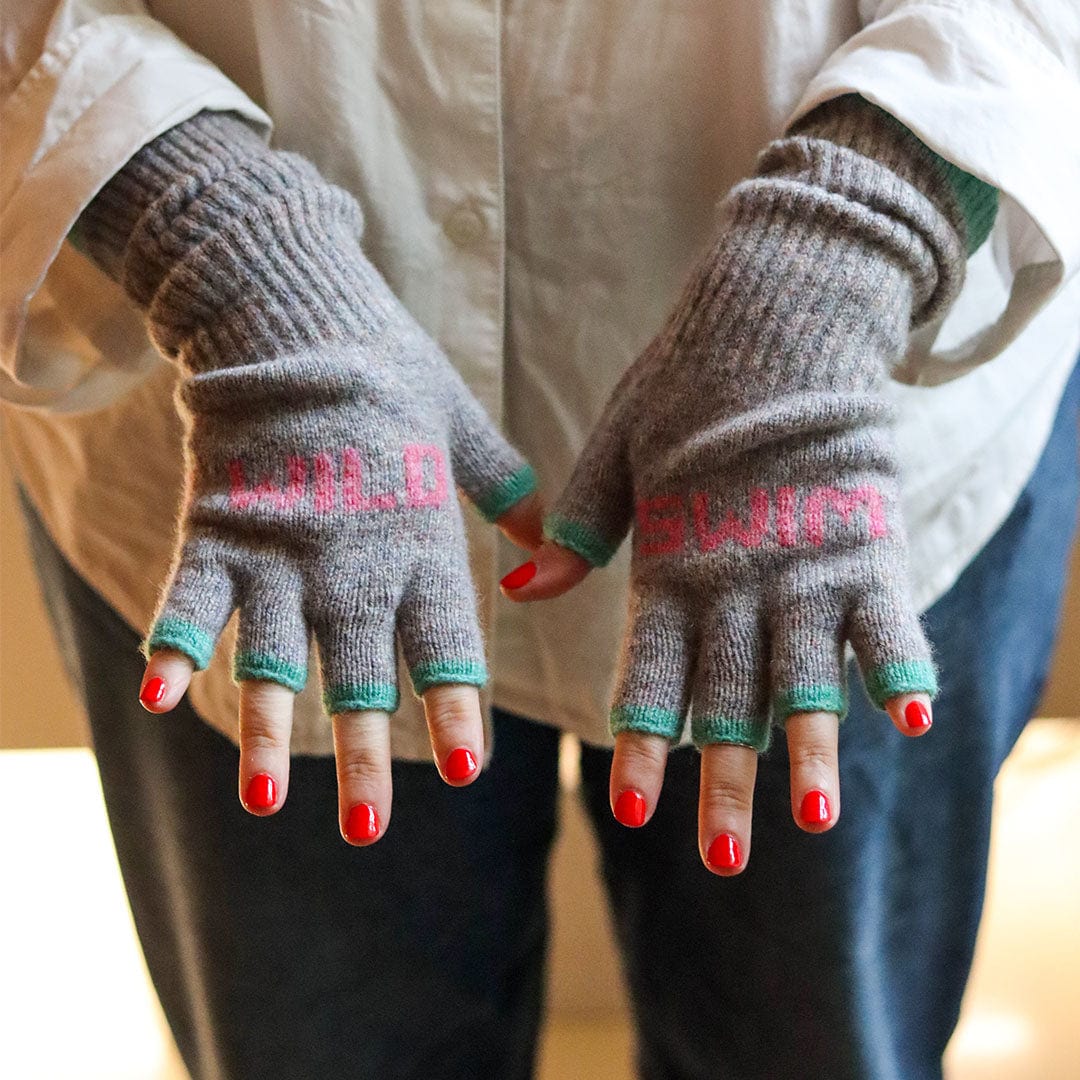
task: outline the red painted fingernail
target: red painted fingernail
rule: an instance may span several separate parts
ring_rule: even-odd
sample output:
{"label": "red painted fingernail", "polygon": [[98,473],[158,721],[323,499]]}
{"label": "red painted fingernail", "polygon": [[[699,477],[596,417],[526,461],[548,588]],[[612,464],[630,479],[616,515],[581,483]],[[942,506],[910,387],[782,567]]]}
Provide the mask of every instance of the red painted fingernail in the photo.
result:
{"label": "red painted fingernail", "polygon": [[731,869],[739,866],[741,861],[741,853],[739,845],[735,837],[729,834],[720,834],[710,844],[707,854],[707,861],[710,866],[720,869]]}
{"label": "red painted fingernail", "polygon": [[147,681],[141,690],[139,696],[140,700],[144,705],[149,706],[159,704],[163,699],[167,690],[167,686],[163,678],[156,676]]}
{"label": "red painted fingernail", "polygon": [[261,773],[252,777],[245,791],[244,802],[248,808],[257,809],[268,809],[274,805],[276,798],[276,785],[274,779],[269,774]]}
{"label": "red painted fingernail", "polygon": [[537,569],[536,562],[529,560],[511,571],[501,579],[500,585],[509,590],[515,590],[525,585],[535,576]]}
{"label": "red painted fingernail", "polygon": [[347,818],[345,830],[347,839],[353,842],[372,840],[379,834],[379,820],[377,810],[372,804],[360,803],[351,807]]}
{"label": "red painted fingernail", "polygon": [[614,808],[614,816],[624,826],[635,828],[642,826],[645,822],[646,810],[645,799],[641,793],[632,789],[626,789],[618,796]]}
{"label": "red painted fingernail", "polygon": [[931,726],[932,722],[929,713],[922,701],[915,700],[908,703],[904,710],[904,715],[907,725],[911,728],[926,728]]}
{"label": "red painted fingernail", "polygon": [[831,809],[827,796],[819,790],[813,789],[805,795],[801,805],[801,818],[805,824],[825,824],[831,819]]}
{"label": "red painted fingernail", "polygon": [[476,760],[472,753],[466,748],[461,747],[454,750],[448,755],[444,765],[444,775],[451,780],[462,780],[467,778],[475,772],[477,767]]}

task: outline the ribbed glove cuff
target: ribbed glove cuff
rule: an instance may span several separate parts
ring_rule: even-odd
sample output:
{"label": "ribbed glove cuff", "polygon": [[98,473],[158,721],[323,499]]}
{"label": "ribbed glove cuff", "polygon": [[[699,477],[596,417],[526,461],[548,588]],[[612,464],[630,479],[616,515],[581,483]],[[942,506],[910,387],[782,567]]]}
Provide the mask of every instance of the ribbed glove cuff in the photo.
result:
{"label": "ribbed glove cuff", "polygon": [[392,296],[386,288],[374,288],[377,276],[358,245],[364,221],[357,203],[349,194],[323,180],[313,166],[297,155],[269,150],[244,123],[226,114],[205,112],[166,133],[141,150],[98,196],[80,219],[80,241],[92,258],[113,272],[130,296],[148,309],[150,334],[161,351],[194,373],[273,357],[334,340],[356,339],[386,326]]}
{"label": "ribbed glove cuff", "polygon": [[962,287],[967,251],[968,225],[963,208],[941,167],[941,159],[891,115],[854,94],[827,101],[791,127],[786,137],[770,144],[758,158],[757,178],[804,185],[819,195],[819,216],[833,229],[855,237],[861,242],[852,253],[860,259],[870,248],[911,274],[914,292],[910,326],[917,327],[946,311]]}

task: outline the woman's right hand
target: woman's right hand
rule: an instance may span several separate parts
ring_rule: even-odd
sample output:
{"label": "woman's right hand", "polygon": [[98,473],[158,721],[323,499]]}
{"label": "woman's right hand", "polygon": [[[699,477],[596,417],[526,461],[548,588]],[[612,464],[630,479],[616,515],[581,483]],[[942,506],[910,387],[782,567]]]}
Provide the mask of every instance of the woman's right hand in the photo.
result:
{"label": "woman's right hand", "polygon": [[831,103],[799,133],[773,142],[759,160],[758,172],[727,195],[716,237],[693,271],[665,325],[621,379],[544,527],[549,541],[535,559],[532,579],[505,594],[520,603],[561,595],[610,559],[628,532],[632,533],[629,613],[610,717],[615,743],[610,800],[616,818],[635,827],[648,822],[661,796],[668,750],[679,742],[687,720],[701,756],[698,844],[703,864],[727,877],[748,866],[757,755],[768,747],[773,726],[784,727],[789,752],[792,817],[805,832],[820,833],[834,826],[841,812],[837,731],[848,709],[846,641],[854,648],[868,696],[907,738],[927,733],[938,679],[930,647],[908,588],[907,544],[886,377],[903,354],[910,331],[946,309],[963,281],[965,220],[929,149],[879,109],[857,97]]}
{"label": "woman's right hand", "polygon": [[[339,798],[339,828],[347,842],[362,847],[382,837],[390,821],[392,800],[389,712],[371,709],[339,712],[332,717]],[[249,812],[263,817],[280,811],[288,792],[291,732],[295,692],[278,682],[250,679],[240,681],[239,732],[239,792],[241,803]],[[444,780],[454,786],[468,786],[479,776],[484,756],[484,731],[478,687],[458,684],[435,684],[421,694],[435,761]],[[157,714],[171,712],[185,694],[196,666],[188,655],[168,647],[151,654],[140,689],[140,700],[148,711]],[[538,495],[528,495],[495,522],[511,542],[534,552],[541,542],[542,507]]]}
{"label": "woman's right hand", "polygon": [[273,813],[286,797],[292,695],[306,684],[310,636],[318,644],[325,706],[333,718],[342,793],[342,832],[365,843],[381,836],[390,815],[388,715],[398,707],[396,641],[400,644],[416,692],[424,697],[436,759],[447,781],[460,784],[476,777],[483,754],[478,692],[487,675],[456,487],[485,515],[530,550],[540,543],[540,512],[532,470],[499,433],[440,349],[407,312],[360,249],[362,219],[356,202],[297,156],[268,150],[238,120],[206,112],[167,132],[138,153],[96,199],[81,221],[84,248],[115,272],[130,296],[147,307],[149,331],[159,349],[185,372],[176,400],[185,425],[186,484],[177,551],[146,648],[149,662],[141,698],[154,711],[168,711],[182,696],[193,669],[205,668],[234,609],[240,617],[233,675],[240,684],[241,799],[252,813]]}

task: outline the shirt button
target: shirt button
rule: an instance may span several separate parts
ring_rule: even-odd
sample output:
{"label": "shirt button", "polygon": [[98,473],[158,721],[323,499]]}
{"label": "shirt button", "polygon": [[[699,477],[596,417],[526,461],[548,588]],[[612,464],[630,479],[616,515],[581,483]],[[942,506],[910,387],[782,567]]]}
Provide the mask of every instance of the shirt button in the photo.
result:
{"label": "shirt button", "polygon": [[468,247],[477,243],[484,235],[486,231],[486,224],[482,215],[474,207],[465,205],[457,208],[447,216],[443,223],[443,229],[448,238],[456,245],[460,247]]}

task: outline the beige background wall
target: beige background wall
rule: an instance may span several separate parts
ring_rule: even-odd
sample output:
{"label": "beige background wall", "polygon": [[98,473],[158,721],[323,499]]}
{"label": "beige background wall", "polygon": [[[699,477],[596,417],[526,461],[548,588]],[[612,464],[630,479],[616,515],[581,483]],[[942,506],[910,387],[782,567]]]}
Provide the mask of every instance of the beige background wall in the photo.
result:
{"label": "beige background wall", "polygon": [[[85,722],[65,678],[54,646],[27,552],[22,524],[6,462],[0,465],[0,748],[69,746],[85,744]],[[1080,544],[1074,554],[1070,589],[1054,667],[1037,715],[1080,717]]]}
{"label": "beige background wall", "polygon": [[60,663],[29,556],[21,516],[6,461],[0,461],[0,749],[85,745],[87,724]]}

